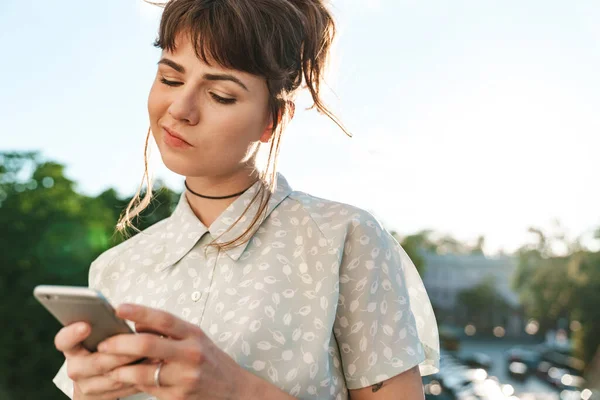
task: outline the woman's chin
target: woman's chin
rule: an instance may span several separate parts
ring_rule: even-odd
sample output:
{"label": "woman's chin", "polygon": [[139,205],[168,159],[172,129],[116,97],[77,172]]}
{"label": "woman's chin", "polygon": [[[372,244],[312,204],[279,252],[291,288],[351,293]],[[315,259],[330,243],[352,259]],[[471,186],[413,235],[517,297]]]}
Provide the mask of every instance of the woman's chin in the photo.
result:
{"label": "woman's chin", "polygon": [[175,173],[182,176],[193,176],[198,171],[195,171],[191,168],[196,167],[193,169],[198,170],[197,165],[193,165],[190,161],[186,160],[180,155],[175,155],[161,152],[161,157],[164,164],[166,168]]}

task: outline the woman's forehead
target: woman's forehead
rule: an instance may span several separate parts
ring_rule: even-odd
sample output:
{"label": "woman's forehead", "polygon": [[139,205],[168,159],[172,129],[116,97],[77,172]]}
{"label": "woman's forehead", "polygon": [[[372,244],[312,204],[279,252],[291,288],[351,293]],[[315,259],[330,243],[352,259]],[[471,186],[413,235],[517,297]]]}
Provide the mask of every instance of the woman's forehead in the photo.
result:
{"label": "woman's forehead", "polygon": [[199,56],[188,33],[180,33],[175,37],[174,48],[170,50],[166,48],[162,50],[161,57],[175,60],[179,63],[184,63],[191,68],[195,66],[199,66],[223,72],[230,72],[245,73],[240,71],[221,65],[207,52],[203,55],[205,59]]}

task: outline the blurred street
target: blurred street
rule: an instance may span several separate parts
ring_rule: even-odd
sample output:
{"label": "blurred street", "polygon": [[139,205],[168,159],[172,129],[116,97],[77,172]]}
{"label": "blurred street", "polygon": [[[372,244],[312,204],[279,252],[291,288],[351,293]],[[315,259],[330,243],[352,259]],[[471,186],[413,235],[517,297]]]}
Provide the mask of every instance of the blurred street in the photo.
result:
{"label": "blurred street", "polygon": [[456,351],[442,350],[439,374],[424,377],[426,399],[431,400],[485,400],[489,399],[526,400],[595,400],[599,398],[598,392],[588,389],[584,380],[576,372],[564,368],[556,357],[559,353],[545,343],[507,338],[476,338],[462,337]]}
{"label": "blurred street", "polygon": [[521,399],[558,399],[559,391],[535,376],[531,376],[527,378],[522,382],[511,377],[508,372],[507,363],[505,352],[512,348],[517,346],[523,348],[533,348],[533,344],[515,341],[505,340],[489,340],[466,339],[461,344],[461,350],[456,354],[461,358],[471,355],[478,352],[489,355],[493,362],[492,366],[488,372],[489,375],[497,377],[502,384],[510,384],[515,390],[515,395]]}

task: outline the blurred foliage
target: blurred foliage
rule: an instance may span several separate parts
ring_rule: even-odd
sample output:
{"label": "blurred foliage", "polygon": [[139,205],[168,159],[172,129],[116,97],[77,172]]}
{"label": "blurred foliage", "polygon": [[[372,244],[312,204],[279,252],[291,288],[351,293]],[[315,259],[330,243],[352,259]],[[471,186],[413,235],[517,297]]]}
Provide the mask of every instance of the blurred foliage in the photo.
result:
{"label": "blurred foliage", "polygon": [[[42,160],[39,154],[32,152],[27,153],[5,152],[0,154],[0,262],[3,270],[0,280],[0,313],[8,329],[0,330],[0,369],[0,393],[2,399],[65,399],[64,395],[50,381],[64,360],[63,356],[54,347],[53,340],[61,325],[32,297],[33,288],[40,284],[88,286],[88,265],[100,254],[124,239],[114,228],[119,215],[131,199],[120,199],[112,188],[95,197],[88,197],[75,192],[75,183],[65,177],[63,165],[53,162]],[[180,195],[162,187],[152,204],[135,223],[141,230],[170,214]]]}
{"label": "blurred foliage", "polygon": [[403,238],[396,232],[392,230],[391,234],[401,245],[404,249],[415,265],[416,268],[420,275],[423,276],[425,269],[425,261],[421,253],[422,249],[424,249],[427,244],[426,240],[428,231],[419,232],[413,235],[410,235]]}
{"label": "blurred foliage", "polygon": [[588,364],[600,346],[600,252],[593,252],[583,247],[578,239],[570,241],[561,233],[548,234],[537,228],[530,228],[529,232],[537,238],[533,243],[522,247],[517,253],[518,265],[512,286],[518,291],[527,315],[539,321],[541,331],[556,327],[559,320],[580,321],[581,327],[573,332],[574,354]]}
{"label": "blurred foliage", "polygon": [[458,293],[457,302],[466,309],[466,313],[470,316],[472,322],[477,328],[478,332],[486,334],[492,334],[494,326],[493,319],[494,314],[504,315],[509,313],[510,307],[501,295],[496,291],[494,282],[495,278],[492,276],[487,276],[484,280],[477,285],[471,288],[465,289]]}
{"label": "blurred foliage", "polygon": [[415,265],[420,275],[423,276],[426,268],[423,252],[427,252],[437,254],[483,254],[483,248],[485,244],[485,237],[479,236],[474,244],[470,244],[464,243],[449,235],[441,235],[431,230],[423,230],[413,234],[404,236],[394,231],[390,232],[395,239],[400,243]]}

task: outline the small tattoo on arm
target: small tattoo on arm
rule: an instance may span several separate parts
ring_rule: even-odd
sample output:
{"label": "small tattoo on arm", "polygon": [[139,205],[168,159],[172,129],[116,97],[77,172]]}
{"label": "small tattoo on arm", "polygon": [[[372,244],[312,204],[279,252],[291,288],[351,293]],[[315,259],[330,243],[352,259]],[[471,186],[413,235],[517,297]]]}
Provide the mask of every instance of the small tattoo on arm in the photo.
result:
{"label": "small tattoo on arm", "polygon": [[374,385],[372,385],[372,392],[376,392],[383,386],[383,382],[380,382]]}

